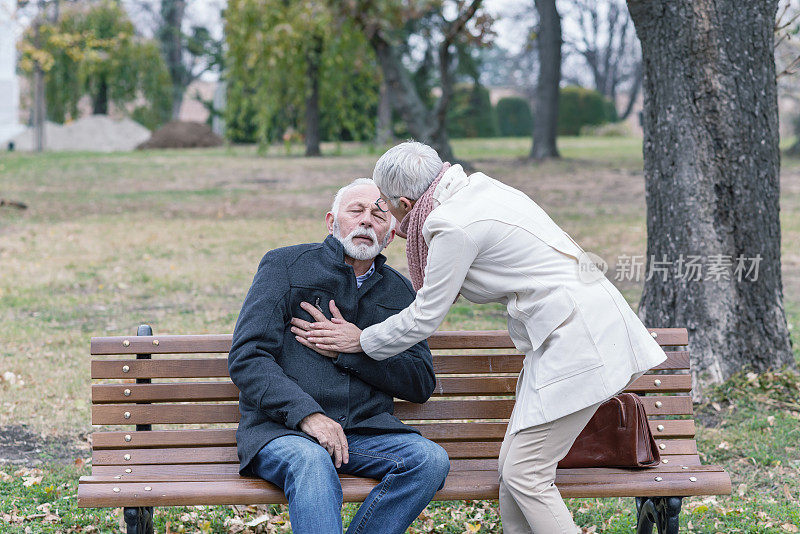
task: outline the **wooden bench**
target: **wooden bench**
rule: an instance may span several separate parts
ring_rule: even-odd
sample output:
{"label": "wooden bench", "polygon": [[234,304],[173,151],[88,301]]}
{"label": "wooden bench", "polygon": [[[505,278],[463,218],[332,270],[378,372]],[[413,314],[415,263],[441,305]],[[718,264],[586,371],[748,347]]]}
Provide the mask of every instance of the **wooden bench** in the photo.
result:
{"label": "wooden bench", "polygon": [[[91,345],[92,363],[92,410],[92,425],[136,425],[135,429],[100,431],[93,433],[92,475],[81,477],[77,495],[79,507],[123,507],[129,534],[151,532],[153,506],[259,504],[286,502],[282,491],[265,481],[239,476],[234,427],[239,420],[238,391],[228,376],[226,354],[231,346],[231,335],[179,335],[153,336],[149,326],[141,326],[137,336],[92,338]],[[452,467],[444,488],[436,494],[435,500],[498,499],[497,458],[513,403],[516,379],[524,357],[515,351],[506,331],[438,332],[429,339],[438,380],[433,398],[423,405],[396,400],[395,414],[444,447],[450,455]],[[641,395],[664,462],[656,468],[641,470],[604,468],[559,470],[556,482],[563,497],[635,497],[639,517],[637,533],[651,533],[655,523],[660,533],[677,533],[681,499],[686,496],[730,494],[732,481],[720,466],[701,465],[694,437],[689,351],[679,349],[689,343],[686,329],[652,329],[652,334],[667,352],[668,360],[635,382],[628,391]],[[343,475],[341,479],[345,502],[362,501],[377,482]]]}

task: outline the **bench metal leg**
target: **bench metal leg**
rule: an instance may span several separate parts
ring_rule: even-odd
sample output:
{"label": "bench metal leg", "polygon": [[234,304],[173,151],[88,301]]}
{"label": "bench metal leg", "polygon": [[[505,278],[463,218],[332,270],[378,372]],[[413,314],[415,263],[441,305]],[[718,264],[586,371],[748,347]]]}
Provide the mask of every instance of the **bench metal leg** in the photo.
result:
{"label": "bench metal leg", "polygon": [[153,507],[126,507],[124,510],[124,517],[127,528],[127,534],[153,534]]}
{"label": "bench metal leg", "polygon": [[658,534],[678,534],[679,530],[679,515],[682,503],[682,498],[678,497],[642,497],[636,498],[637,516],[637,529],[636,534],[652,534],[653,527],[656,526]]}

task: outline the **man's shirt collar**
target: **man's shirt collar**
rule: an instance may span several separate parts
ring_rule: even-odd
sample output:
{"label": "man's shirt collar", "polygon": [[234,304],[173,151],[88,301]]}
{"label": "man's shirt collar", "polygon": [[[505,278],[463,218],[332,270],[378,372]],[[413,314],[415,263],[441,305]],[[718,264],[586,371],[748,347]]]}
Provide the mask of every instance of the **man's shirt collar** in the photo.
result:
{"label": "man's shirt collar", "polygon": [[364,281],[366,281],[375,271],[375,265],[374,260],[369,269],[363,274],[359,276],[356,276],[357,287],[360,288]]}

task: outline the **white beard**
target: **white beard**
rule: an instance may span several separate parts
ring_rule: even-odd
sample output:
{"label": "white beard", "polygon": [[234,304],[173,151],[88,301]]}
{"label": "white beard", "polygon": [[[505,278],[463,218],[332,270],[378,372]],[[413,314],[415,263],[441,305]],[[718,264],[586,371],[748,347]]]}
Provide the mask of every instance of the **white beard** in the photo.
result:
{"label": "white beard", "polygon": [[[383,243],[379,242],[376,232],[373,228],[356,227],[349,235],[342,238],[338,222],[334,220],[333,229],[333,235],[343,246],[346,255],[356,260],[366,260],[373,259],[386,247],[388,239],[385,239]],[[358,236],[366,236],[371,238],[373,242],[371,245],[354,243],[352,239]]]}

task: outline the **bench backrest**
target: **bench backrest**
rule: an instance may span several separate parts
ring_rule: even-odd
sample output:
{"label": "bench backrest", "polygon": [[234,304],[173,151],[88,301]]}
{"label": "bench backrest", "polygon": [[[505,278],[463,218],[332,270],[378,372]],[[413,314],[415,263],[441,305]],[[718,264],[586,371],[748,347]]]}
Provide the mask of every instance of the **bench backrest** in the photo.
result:
{"label": "bench backrest", "polygon": [[[91,338],[92,413],[92,425],[137,425],[137,431],[112,429],[93,434],[93,473],[98,475],[119,473],[122,466],[139,466],[136,470],[157,470],[160,464],[187,464],[187,470],[200,467],[232,474],[238,469],[234,429],[239,419],[238,390],[228,376],[226,355],[232,345],[229,335],[184,335],[107,337]],[[437,332],[429,340],[438,381],[432,399],[421,405],[396,400],[394,414],[446,448],[456,469],[489,468],[496,459],[514,401],[515,383],[524,357],[515,350],[506,331]],[[641,396],[664,460],[685,465],[698,465],[692,415],[690,363],[686,329],[651,329],[651,333],[665,350],[669,359],[636,381],[628,390]]]}

